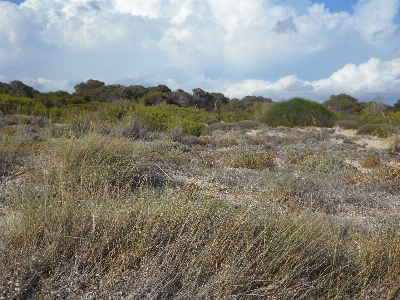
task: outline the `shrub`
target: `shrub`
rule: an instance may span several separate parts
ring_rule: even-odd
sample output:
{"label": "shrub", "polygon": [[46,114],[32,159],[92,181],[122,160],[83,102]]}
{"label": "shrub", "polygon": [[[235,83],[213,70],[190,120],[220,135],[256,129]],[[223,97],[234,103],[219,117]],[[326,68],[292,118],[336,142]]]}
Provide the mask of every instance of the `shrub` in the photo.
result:
{"label": "shrub", "polygon": [[372,156],[374,157],[367,157],[363,159],[360,161],[360,165],[365,168],[370,168],[375,167],[380,164],[380,159],[378,157]]}
{"label": "shrub", "polygon": [[196,137],[192,135],[188,135],[184,133],[181,127],[175,127],[171,129],[169,135],[170,140],[174,142],[177,142],[188,145],[192,145],[197,143],[197,139]]}
{"label": "shrub", "polygon": [[261,169],[272,169],[274,166],[274,162],[273,157],[271,153],[257,153],[249,151],[243,150],[235,151],[228,154],[223,158],[222,164],[229,167],[234,168],[239,168],[256,169],[254,170]]}
{"label": "shrub", "polygon": [[239,144],[236,140],[232,139],[221,139],[216,142],[216,146],[220,148],[224,148],[234,146],[238,146]]}
{"label": "shrub", "polygon": [[212,133],[212,132],[216,130],[220,130],[226,132],[233,130],[249,130],[256,129],[259,125],[259,123],[254,121],[243,121],[239,122],[230,122],[224,123],[226,122],[215,123],[205,127],[203,131],[203,135],[208,135]]}
{"label": "shrub", "polygon": [[400,111],[392,111],[388,113],[382,121],[384,121],[384,123],[389,124],[395,126],[400,126]]}
{"label": "shrub", "polygon": [[117,136],[120,135],[127,138],[134,139],[147,139],[150,131],[150,129],[146,121],[142,119],[137,117],[137,116],[133,114],[128,117],[127,117],[121,122],[112,130],[112,134]]}
{"label": "shrub", "polygon": [[24,115],[5,115],[3,118],[3,125],[24,125],[28,123],[28,117]]}
{"label": "shrub", "polygon": [[310,126],[331,127],[334,125],[335,117],[334,113],[323,105],[319,103],[300,98],[293,98],[293,99],[274,104],[266,111],[265,115],[260,118],[260,120],[268,125],[273,127],[282,126],[292,127],[297,126]]}
{"label": "shrub", "polygon": [[87,120],[75,120],[72,122],[71,129],[72,134],[73,134],[77,137],[81,137],[87,134],[91,129],[91,124],[90,120],[86,119]]}
{"label": "shrub", "polygon": [[336,125],[344,129],[357,129],[362,126],[366,124],[363,120],[356,117],[350,118],[346,117],[345,119],[341,119],[336,122]]}
{"label": "shrub", "polygon": [[400,150],[399,139],[398,134],[394,134],[392,138],[390,139],[389,144],[389,150],[391,150],[393,152]]}
{"label": "shrub", "polygon": [[210,113],[194,108],[184,108],[173,105],[169,105],[165,103],[160,103],[162,104],[147,107],[139,104],[132,106],[131,111],[137,116],[145,120],[151,129],[155,131],[167,131],[177,126],[181,127],[184,133],[191,135],[199,136],[204,128],[207,120]]}
{"label": "shrub", "polygon": [[347,144],[351,144],[353,143],[351,139],[347,136],[343,134],[334,134],[330,137],[333,139],[342,140],[344,144],[345,143]]}
{"label": "shrub", "polygon": [[306,170],[311,172],[328,173],[333,173],[347,171],[353,171],[356,169],[349,165],[342,160],[331,156],[322,155],[322,156],[307,157],[301,164],[302,168]]}
{"label": "shrub", "polygon": [[390,125],[380,124],[367,124],[357,129],[357,134],[362,135],[369,135],[376,136],[382,138],[386,138],[392,135],[393,134],[397,134],[399,130],[395,127]]}
{"label": "shrub", "polygon": [[324,104],[326,106],[330,109],[337,112],[344,112],[349,114],[353,114],[361,111],[363,109],[362,108],[357,99],[346,94],[341,93],[343,94],[335,95],[331,95],[329,100],[325,101]]}
{"label": "shrub", "polygon": [[7,95],[0,94],[0,110],[7,114],[15,114],[38,115],[46,115],[46,107],[42,104],[37,102],[33,99],[25,97],[18,97]]}

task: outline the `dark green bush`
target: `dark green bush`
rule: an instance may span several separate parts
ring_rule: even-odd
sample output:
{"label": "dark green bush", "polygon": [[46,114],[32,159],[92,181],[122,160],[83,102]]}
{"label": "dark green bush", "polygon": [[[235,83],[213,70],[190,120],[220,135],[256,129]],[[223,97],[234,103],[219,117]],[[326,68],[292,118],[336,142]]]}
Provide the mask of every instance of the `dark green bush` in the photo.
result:
{"label": "dark green bush", "polygon": [[260,120],[268,125],[273,127],[282,126],[292,127],[297,126],[308,126],[331,127],[334,125],[335,117],[334,113],[327,108],[322,104],[301,98],[294,98],[290,100],[277,103],[271,106],[260,119]]}
{"label": "dark green bush", "polygon": [[356,98],[349,96],[351,95],[343,94],[344,93],[337,95],[331,95],[329,100],[325,101],[324,105],[330,109],[337,112],[342,112],[350,114],[354,114],[360,112],[362,109],[362,107]]}

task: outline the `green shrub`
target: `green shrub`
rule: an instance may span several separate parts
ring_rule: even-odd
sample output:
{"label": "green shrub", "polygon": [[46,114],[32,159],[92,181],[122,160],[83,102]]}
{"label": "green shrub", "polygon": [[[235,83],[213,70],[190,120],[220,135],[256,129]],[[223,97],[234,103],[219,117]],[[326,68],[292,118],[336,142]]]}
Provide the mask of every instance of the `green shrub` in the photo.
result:
{"label": "green shrub", "polygon": [[0,111],[2,111],[6,114],[14,114],[37,115],[46,115],[47,110],[44,105],[30,98],[26,97],[18,97],[7,95],[0,95]]}
{"label": "green shrub", "polygon": [[355,130],[362,126],[366,124],[367,123],[363,120],[354,116],[350,116],[342,119],[338,119],[336,123],[336,125],[344,129],[355,129]]}
{"label": "green shrub", "polygon": [[333,173],[347,171],[353,171],[356,169],[349,165],[342,160],[331,156],[326,156],[312,156],[308,157],[300,164],[303,169],[307,171],[313,172],[324,173]]}
{"label": "green shrub", "polygon": [[392,135],[393,134],[397,134],[399,130],[395,127],[390,125],[380,124],[367,124],[357,129],[357,134],[362,135],[369,135],[376,136],[382,138],[386,138]]}
{"label": "green shrub", "polygon": [[269,153],[256,153],[251,151],[241,150],[239,151],[235,151],[228,154],[223,158],[222,164],[229,167],[234,168],[239,168],[256,169],[254,170],[261,169],[272,169],[274,166],[274,161],[273,156]]}
{"label": "green shrub", "polygon": [[208,135],[215,131],[216,130],[220,130],[226,132],[233,130],[249,130],[256,129],[259,125],[259,123],[254,121],[243,121],[239,122],[232,122],[224,123],[226,122],[215,123],[208,126],[204,128],[203,133],[203,134]]}
{"label": "green shrub", "polygon": [[359,113],[362,109],[362,107],[356,98],[349,96],[351,95],[343,94],[344,93],[337,95],[331,95],[329,100],[325,101],[324,105],[330,109],[337,112],[342,112],[350,114]]}
{"label": "green shrub", "polygon": [[254,120],[258,119],[262,114],[272,103],[265,102],[263,103],[251,103],[246,105],[240,100],[235,99],[230,101],[227,105],[223,106],[218,110],[219,116],[221,121],[228,122],[236,122]]}
{"label": "green shrub", "polygon": [[391,111],[389,112],[382,116],[382,115],[378,118],[370,119],[370,122],[373,123],[378,123],[386,124],[394,126],[400,126],[400,111]]}
{"label": "green shrub", "polygon": [[153,106],[144,106],[139,104],[132,106],[131,110],[139,117],[144,119],[152,130],[157,131],[168,131],[175,127],[181,127],[185,134],[199,136],[205,126],[207,118],[211,113],[201,110],[193,108],[184,108],[173,105],[169,105],[165,103]]}
{"label": "green shrub", "polygon": [[290,100],[277,103],[273,105],[266,111],[265,115],[260,118],[260,120],[268,125],[273,127],[282,126],[292,127],[297,126],[310,126],[331,127],[334,125],[335,117],[334,113],[323,105],[319,103],[300,98],[294,98]]}

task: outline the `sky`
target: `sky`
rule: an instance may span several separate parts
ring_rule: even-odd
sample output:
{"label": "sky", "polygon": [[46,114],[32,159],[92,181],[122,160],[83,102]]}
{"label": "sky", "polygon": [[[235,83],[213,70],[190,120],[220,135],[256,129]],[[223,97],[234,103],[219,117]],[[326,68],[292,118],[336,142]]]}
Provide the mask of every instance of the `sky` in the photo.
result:
{"label": "sky", "polygon": [[193,88],[201,88],[209,92],[221,92],[230,98],[241,98],[247,95],[260,95],[277,101],[298,97],[324,102],[333,94],[345,93],[368,103],[380,96],[384,102],[393,105],[400,97],[400,0],[329,0],[323,1],[297,0],[81,0],[0,0],[0,82],[19,80],[43,92],[61,90],[73,92],[76,84],[95,78],[109,84],[156,86],[163,83],[173,90],[180,89],[191,92]]}

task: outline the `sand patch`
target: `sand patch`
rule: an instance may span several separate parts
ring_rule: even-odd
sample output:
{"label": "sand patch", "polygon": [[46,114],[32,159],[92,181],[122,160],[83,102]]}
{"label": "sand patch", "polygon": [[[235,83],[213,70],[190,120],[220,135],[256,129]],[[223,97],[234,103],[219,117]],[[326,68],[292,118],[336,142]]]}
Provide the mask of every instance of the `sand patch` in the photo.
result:
{"label": "sand patch", "polygon": [[388,138],[381,138],[373,136],[363,135],[357,135],[357,131],[356,130],[348,129],[343,129],[339,127],[335,127],[335,133],[338,134],[342,134],[346,136],[352,141],[358,145],[362,146],[366,148],[374,148],[384,150],[386,150],[391,148],[391,141],[393,140],[393,136]]}
{"label": "sand patch", "polygon": [[[350,141],[364,148],[373,148],[382,150],[386,150],[391,149],[391,145],[394,139],[394,136],[387,138],[381,138],[373,136],[365,135],[357,135],[357,130],[349,129],[344,129],[339,127],[331,128],[305,127],[298,127],[294,128],[286,128],[284,130],[277,128],[271,128],[270,130],[260,129],[248,130],[245,134],[253,138],[261,134],[265,136],[289,137],[289,135],[293,135],[293,133],[306,134],[312,132],[317,133],[323,130],[327,131],[330,135],[327,139],[340,144],[344,142],[344,138],[340,138],[340,135],[347,137]],[[400,141],[400,136],[398,136],[398,140]]]}

